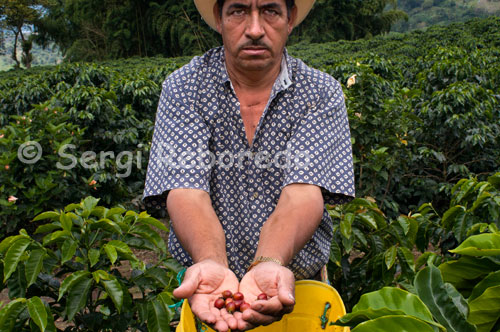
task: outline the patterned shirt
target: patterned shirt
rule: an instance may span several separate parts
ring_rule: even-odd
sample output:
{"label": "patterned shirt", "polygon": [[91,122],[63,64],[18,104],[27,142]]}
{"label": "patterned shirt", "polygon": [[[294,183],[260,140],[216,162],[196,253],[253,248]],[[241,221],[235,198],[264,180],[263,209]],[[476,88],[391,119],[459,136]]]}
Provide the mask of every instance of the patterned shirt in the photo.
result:
{"label": "patterned shirt", "polygon": [[[274,210],[283,187],[293,183],[308,183],[321,187],[325,203],[332,204],[344,203],[354,196],[354,179],[349,125],[341,85],[329,75],[306,66],[302,61],[289,56],[286,49],[282,58],[281,71],[273,86],[271,94],[250,145],[246,136],[239,103],[226,69],[224,47],[218,47],[207,52],[171,74],[164,82],[158,108],[144,194],[145,204],[165,211],[168,191],[175,188],[196,188],[208,192],[214,209],[224,229],[229,267],[241,279],[255,256],[261,228]],[[321,223],[311,239],[289,264],[297,279],[311,278],[328,262],[332,235],[332,222],[325,208]],[[194,262],[182,247],[172,227],[169,236],[169,251],[182,265],[189,266]]]}

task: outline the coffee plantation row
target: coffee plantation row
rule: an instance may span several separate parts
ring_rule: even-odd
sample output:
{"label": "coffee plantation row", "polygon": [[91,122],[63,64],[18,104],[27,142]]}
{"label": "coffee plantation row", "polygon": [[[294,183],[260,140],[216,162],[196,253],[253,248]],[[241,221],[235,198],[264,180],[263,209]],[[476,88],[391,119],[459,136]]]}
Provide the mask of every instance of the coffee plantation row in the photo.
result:
{"label": "coffee plantation row", "polygon": [[[353,326],[355,331],[374,330],[388,323],[414,331],[497,331],[500,327],[500,233],[500,148],[500,18],[491,18],[404,34],[394,34],[362,41],[295,45],[288,52],[315,67],[327,72],[343,83],[352,133],[358,198],[346,205],[328,207],[334,223],[335,235],[328,269],[331,280],[352,313],[336,323]],[[179,267],[168,258],[163,241],[152,227],[164,229],[162,224],[142,211],[141,198],[156,109],[163,79],[190,59],[134,58],[111,62],[67,64],[0,73],[0,273],[12,300],[0,310],[0,330],[56,330],[53,320],[68,322],[75,331],[110,329],[123,332],[129,327],[141,330],[165,331],[174,315],[171,293]],[[133,248],[151,251],[154,263],[144,264],[134,256]],[[132,275],[122,275],[116,267],[127,262],[132,268]],[[397,308],[398,300],[411,298],[414,307]],[[40,299],[47,294],[52,300]]]}

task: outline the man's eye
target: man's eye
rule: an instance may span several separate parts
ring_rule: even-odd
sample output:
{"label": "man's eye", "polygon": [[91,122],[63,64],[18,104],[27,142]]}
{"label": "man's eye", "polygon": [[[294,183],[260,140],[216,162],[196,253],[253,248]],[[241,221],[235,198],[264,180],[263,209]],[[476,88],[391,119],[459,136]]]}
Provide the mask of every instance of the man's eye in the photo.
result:
{"label": "man's eye", "polygon": [[278,12],[276,10],[270,9],[265,9],[264,12],[265,14],[273,16],[278,15]]}
{"label": "man's eye", "polygon": [[238,10],[234,10],[231,14],[237,16],[239,16],[244,15],[245,11],[244,9],[236,9]]}

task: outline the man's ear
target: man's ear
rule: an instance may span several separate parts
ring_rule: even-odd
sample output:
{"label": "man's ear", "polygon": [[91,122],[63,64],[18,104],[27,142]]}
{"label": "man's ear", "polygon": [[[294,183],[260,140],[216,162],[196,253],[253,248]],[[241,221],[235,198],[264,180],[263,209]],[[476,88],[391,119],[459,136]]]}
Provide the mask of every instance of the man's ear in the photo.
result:
{"label": "man's ear", "polygon": [[294,5],[290,11],[290,14],[288,22],[288,34],[290,35],[292,31],[295,24],[295,22],[297,18],[297,14],[298,10],[296,5]]}
{"label": "man's ear", "polygon": [[218,31],[221,35],[221,19],[222,21],[221,14],[220,15],[222,8],[220,11],[219,8],[217,1],[216,1],[213,8],[213,14],[215,19],[217,32]]}

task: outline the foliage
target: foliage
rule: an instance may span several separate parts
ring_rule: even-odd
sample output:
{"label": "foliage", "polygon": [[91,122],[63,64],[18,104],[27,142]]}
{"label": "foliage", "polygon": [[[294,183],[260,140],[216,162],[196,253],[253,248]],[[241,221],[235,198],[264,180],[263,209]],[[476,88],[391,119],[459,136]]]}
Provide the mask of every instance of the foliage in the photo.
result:
{"label": "foliage", "polygon": [[[32,236],[23,230],[17,235],[5,238],[0,244],[2,286],[8,288],[11,301],[0,310],[0,330],[5,331],[61,331],[53,322],[66,323],[69,327],[64,331],[118,331],[143,330],[147,327],[151,331],[168,331],[170,321],[174,314],[168,305],[172,305],[172,289],[178,285],[175,276],[180,269],[179,265],[167,257],[165,243],[155,228],[167,231],[164,225],[144,212],[140,214],[117,207],[110,209],[97,205],[98,200],[88,196],[79,204],[69,204],[64,210],[48,211],[37,216],[33,221],[49,220],[50,222],[39,226]],[[156,263],[146,264],[136,257],[132,248],[146,250]]]}
{"label": "foliage", "polygon": [[500,4],[494,0],[477,1],[473,0],[406,0],[398,0],[398,7],[406,12],[410,18],[406,21],[402,21],[398,22],[392,27],[392,31],[405,32],[410,30],[426,28],[438,24],[446,25],[452,22],[461,22],[476,17],[485,17],[489,15],[498,15],[500,12]]}
{"label": "foliage", "polygon": [[[499,230],[500,194],[500,172],[485,182],[463,179],[454,187],[452,204],[464,204],[451,206],[440,220],[430,223],[423,220],[429,218],[428,205],[423,206],[420,213],[399,220],[399,225],[405,229],[403,220],[414,220],[416,229],[412,231],[412,223],[407,223],[407,238],[415,237],[429,246],[433,251],[422,250],[418,259],[414,263],[414,252],[405,258],[396,251],[403,247],[402,243],[396,243],[397,249],[390,247],[381,255],[388,244],[378,243],[379,247],[372,246],[370,252],[362,246],[362,242],[375,243],[373,233],[366,236],[358,231],[351,232],[359,234],[352,247],[358,249],[352,262],[347,271],[349,275],[342,276],[353,289],[360,288],[362,294],[350,313],[340,318],[335,325],[351,326],[353,332],[366,331],[383,331],[388,329],[410,331],[496,331],[500,325],[500,234]],[[395,284],[408,290],[393,287],[381,287],[376,291],[372,285],[375,281],[370,279],[363,283],[357,278],[360,273],[351,273],[359,270],[365,260],[363,277],[370,275],[370,266],[377,266],[379,270],[393,275]],[[448,229],[465,229],[464,238],[454,242],[455,249],[447,250],[443,248],[439,251],[435,250],[446,237],[460,232],[448,232]],[[350,219],[359,220],[366,219],[367,208],[353,217],[346,214],[340,221],[340,227]],[[409,260],[413,264],[412,274],[405,267]],[[349,240],[341,230],[342,242],[344,246]],[[391,277],[382,286],[391,286]],[[391,223],[385,229],[398,229]],[[375,250],[378,254],[378,258],[369,255]],[[411,242],[409,247],[404,248],[416,250]],[[360,202],[352,202],[356,207],[360,207]],[[429,265],[414,274],[424,264]],[[400,267],[395,271],[390,269],[395,265]],[[427,237],[428,233],[433,233],[433,237]],[[333,254],[333,262],[338,263]]]}
{"label": "foliage", "polygon": [[[454,259],[454,253],[464,254],[463,247],[471,247],[476,243],[470,239],[474,236],[485,236],[484,232],[497,233],[500,226],[500,173],[490,176],[488,181],[478,181],[474,179],[461,179],[453,189],[452,201],[448,210],[441,216],[434,210],[431,204],[425,204],[420,207],[418,212],[400,216],[393,220],[389,220],[371,199],[357,198],[345,205],[330,208],[329,212],[334,222],[334,232],[328,268],[333,286],[342,293],[347,309],[353,308],[363,294],[377,290],[387,286],[396,285],[413,291],[415,274],[425,263],[446,266],[446,260]],[[461,292],[465,285],[454,284]],[[482,273],[493,272],[486,268]],[[482,239],[488,243],[496,243]]]}

